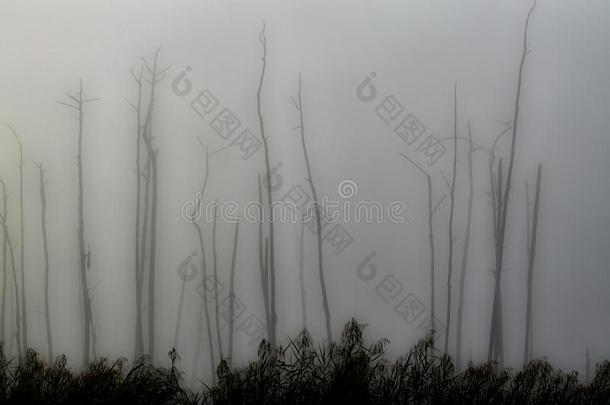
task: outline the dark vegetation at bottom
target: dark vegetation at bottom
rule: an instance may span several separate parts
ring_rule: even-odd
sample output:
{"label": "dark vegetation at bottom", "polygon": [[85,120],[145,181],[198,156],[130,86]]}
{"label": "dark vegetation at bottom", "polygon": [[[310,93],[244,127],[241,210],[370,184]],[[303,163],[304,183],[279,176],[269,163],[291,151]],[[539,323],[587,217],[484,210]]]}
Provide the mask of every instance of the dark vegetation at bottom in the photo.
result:
{"label": "dark vegetation at bottom", "polygon": [[32,350],[19,362],[7,359],[2,349],[0,353],[0,404],[380,404],[610,404],[610,361],[598,364],[589,384],[579,384],[576,372],[566,373],[555,369],[546,361],[534,361],[522,370],[501,369],[492,364],[472,365],[462,372],[456,372],[449,356],[439,354],[431,345],[431,340],[422,340],[396,362],[389,362],[383,355],[387,340],[366,346],[363,341],[363,326],[352,320],[345,326],[340,342],[316,349],[306,331],[286,346],[275,349],[263,341],[259,346],[257,359],[243,368],[233,369],[225,359],[217,367],[217,383],[213,386],[203,385],[197,393],[183,387],[182,374],[177,367],[178,357],[175,351],[168,353],[173,365],[168,368],[154,367],[142,359],[126,370],[124,359],[111,362],[104,358],[93,361],[85,371],[76,374],[66,367],[66,356],[60,356],[51,364],[47,364]]}

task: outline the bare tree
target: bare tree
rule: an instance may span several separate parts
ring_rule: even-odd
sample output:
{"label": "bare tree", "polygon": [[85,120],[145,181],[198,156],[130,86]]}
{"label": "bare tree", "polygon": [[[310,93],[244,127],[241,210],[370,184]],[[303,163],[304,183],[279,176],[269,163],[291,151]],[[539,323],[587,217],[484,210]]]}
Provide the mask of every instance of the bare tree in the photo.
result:
{"label": "bare tree", "polygon": [[235,299],[235,282],[236,262],[238,247],[239,228],[240,220],[239,218],[236,222],[235,227],[233,243],[232,259],[231,264],[230,274],[229,291],[229,334],[228,355],[229,359],[232,359],[233,351],[234,337]]}
{"label": "bare tree", "polygon": [[532,287],[534,264],[536,249],[537,231],[538,225],[539,205],[541,182],[541,177],[542,165],[538,164],[537,177],[535,200],[533,215],[533,220],[531,232],[531,237],[528,235],[529,244],[528,249],[528,263],[527,286],[526,324],[525,329],[524,360],[524,365],[526,365],[531,359],[533,349],[532,348],[533,339],[532,324]]}
{"label": "bare tree", "polygon": [[38,164],[40,179],[41,218],[41,227],[43,246],[45,268],[44,283],[44,294],[45,318],[47,341],[49,362],[53,361],[53,348],[51,328],[51,320],[49,298],[49,274],[50,268],[47,232],[46,209],[46,188],[45,183],[46,183],[44,171],[42,164]]}
{"label": "bare tree", "polygon": [[301,301],[302,323],[302,329],[305,330],[307,329],[307,316],[306,293],[304,277],[304,234],[305,226],[302,219],[297,225],[297,233],[298,249],[296,258],[299,269],[299,278]]}
{"label": "bare tree", "polygon": [[21,320],[19,291],[17,277],[17,271],[15,262],[15,258],[13,246],[11,240],[7,221],[8,219],[6,203],[7,205],[7,197],[6,186],[4,180],[0,178],[0,184],[2,185],[4,206],[2,215],[0,215],[0,219],[3,230],[4,238],[10,255],[14,286],[15,298],[15,318],[16,328],[15,333],[18,357],[22,358],[23,353],[22,342]]}
{"label": "bare tree", "polygon": [[454,87],[454,111],[453,162],[452,180],[449,186],[450,200],[450,206],[448,232],[448,245],[448,264],[447,287],[446,320],[445,334],[444,351],[446,354],[448,351],[449,340],[451,321],[451,284],[453,257],[453,244],[454,240],[453,229],[454,212],[455,204],[455,187],[457,171],[457,103],[457,82]]}
{"label": "bare tree", "polygon": [[90,264],[91,256],[91,252],[85,252],[85,232],[84,209],[84,186],[82,162],[83,162],[83,152],[82,148],[84,131],[84,112],[83,108],[85,104],[99,100],[95,98],[89,99],[83,99],[83,85],[81,79],[79,90],[75,95],[71,94],[66,94],[71,101],[65,102],[57,102],[71,108],[76,109],[78,113],[78,146],[76,160],[77,158],[78,182],[78,246],[80,265],[81,288],[83,303],[83,312],[84,320],[83,327],[84,331],[83,336],[83,360],[86,367],[89,363],[91,352],[92,335],[94,327],[93,320],[91,300],[87,278],[87,270]]}
{"label": "bare tree", "polygon": [[468,139],[467,137],[468,147],[467,159],[468,167],[468,203],[466,224],[466,228],[464,238],[463,251],[461,267],[458,304],[456,326],[456,363],[457,367],[461,367],[461,362],[463,326],[463,317],[466,274],[467,273],[472,214],[473,198],[473,162],[472,157],[473,153],[476,149],[472,140],[471,125],[468,121]]}
{"label": "bare tree", "polygon": [[420,166],[412,160],[405,154],[400,153],[398,154],[414,166],[425,176],[427,182],[428,224],[429,247],[430,259],[430,283],[431,287],[430,302],[430,327],[429,334],[432,341],[432,346],[434,346],[436,329],[435,331],[435,257],[433,225],[433,216],[435,212],[440,205],[444,200],[444,196],[433,208],[432,201],[432,185],[431,176]]}
{"label": "bare tree", "polygon": [[[151,67],[144,58],[138,76],[132,71],[132,76],[137,85],[138,93],[136,104],[129,103],[136,112],[137,125],[136,136],[136,230],[135,234],[136,250],[135,258],[136,300],[136,313],[134,354],[136,358],[141,356],[144,352],[144,327],[142,318],[143,312],[142,301],[146,291],[148,296],[148,352],[151,362],[154,362],[156,332],[155,331],[155,282],[157,239],[158,183],[158,151],[153,143],[153,119],[157,85],[165,78],[165,73],[169,68],[159,69],[158,64],[158,55],[161,49],[156,49]],[[150,86],[149,99],[144,108],[143,97],[144,80]],[[144,144],[146,158],[145,168],[141,168],[142,152],[140,144]],[[144,283],[147,268],[148,288],[145,292]],[[143,74],[146,69],[149,78],[144,79]],[[144,185],[142,190],[142,178],[144,178]]]}
{"label": "bare tree", "polygon": [[136,136],[136,207],[135,230],[135,278],[136,312],[134,352],[134,357],[138,358],[143,355],[144,347],[142,317],[142,307],[143,269],[140,262],[141,253],[140,242],[141,235],[140,230],[142,190],[142,177],[143,175],[141,165],[141,132],[143,128],[141,106],[142,108],[142,90],[143,66],[141,66],[138,77],[131,71],[132,76],[137,83],[138,93],[136,105],[129,103],[136,112],[137,119]]}
{"label": "bare tree", "polygon": [[501,364],[502,362],[502,332],[500,290],[500,277],[503,266],[503,258],[508,209],[515,154],[515,149],[518,130],[520,107],[520,103],[525,62],[528,53],[527,40],[529,24],[531,16],[536,6],[536,0],[534,2],[527,15],[524,29],[522,54],[518,72],[513,120],[512,125],[512,134],[508,168],[506,178],[506,184],[503,184],[501,177],[501,160],[498,171],[498,181],[497,185],[498,193],[498,202],[497,206],[498,212],[496,249],[496,261],[495,272],[496,278],[492,311],[492,319],[490,331],[490,338],[488,356],[489,360],[493,360]]}
{"label": "bare tree", "polygon": [[305,139],[305,130],[303,114],[303,108],[301,88],[301,76],[299,73],[298,99],[293,101],[295,107],[299,114],[299,127],[303,153],[307,171],[307,178],[312,194],[315,218],[316,222],[316,233],[318,256],[318,269],[323,303],[323,309],[325,314],[327,341],[332,343],[332,331],[331,318],[325,281],[323,261],[322,226],[321,219],[321,209],[312,175],[311,166]]}
{"label": "bare tree", "polygon": [[503,267],[497,263],[500,259],[503,248],[500,234],[501,230],[502,212],[502,206],[504,201],[502,197],[502,159],[500,159],[498,165],[497,173],[494,178],[492,169],[492,190],[491,194],[492,198],[492,208],[494,220],[494,247],[496,262],[496,267],[494,271],[495,282],[494,285],[494,297],[492,315],[492,319],[490,329],[490,340],[488,352],[488,360],[501,364],[503,361],[503,348],[502,339],[503,337],[501,315],[502,317],[501,302],[501,278]]}
{"label": "bare tree", "polygon": [[276,300],[275,244],[274,231],[274,220],[272,204],[273,200],[271,186],[271,176],[269,146],[268,140],[265,131],[264,119],[262,113],[262,90],[266,68],[267,43],[265,32],[265,26],[264,24],[259,37],[263,49],[262,66],[257,93],[257,113],[259,121],[260,132],[264,149],[265,175],[267,187],[268,229],[268,254],[266,250],[265,251],[268,256],[268,284],[269,315],[268,324],[268,338],[271,345],[276,345],[277,323]]}
{"label": "bare tree", "polygon": [[160,49],[157,49],[154,54],[152,67],[150,67],[145,59],[143,61],[144,65],[150,76],[149,83],[151,88],[146,121],[147,124],[142,132],[143,140],[146,146],[150,161],[152,193],[151,197],[150,238],[150,248],[148,282],[148,326],[149,332],[148,336],[149,346],[148,348],[151,362],[154,362],[156,332],[155,327],[155,284],[157,233],[158,191],[158,151],[153,145],[152,124],[156,93],[156,85],[165,78],[165,72],[170,68],[158,69],[158,56]]}
{"label": "bare tree", "polygon": [[182,269],[179,268],[179,272],[181,270],[185,273],[181,274],[182,281],[180,290],[178,310],[176,318],[176,324],[173,343],[173,348],[177,349],[178,345],[178,341],[181,322],[182,314],[185,292],[187,278],[188,269],[190,262],[195,253],[187,259],[185,259],[181,265]]}
{"label": "bare tree", "polygon": [[23,189],[24,181],[23,170],[24,158],[23,145],[15,129],[9,126],[9,128],[13,134],[19,146],[19,194],[20,216],[20,263],[21,285],[21,290],[22,304],[21,308],[22,312],[21,318],[22,324],[22,344],[25,351],[28,347],[27,320],[27,311],[25,283],[25,242],[24,219],[24,196]]}
{"label": "bare tree", "polygon": [[[6,330],[6,304],[7,282],[7,257],[8,241],[3,232],[2,233],[2,299],[2,305],[0,315],[0,331],[3,343],[7,341]],[[3,218],[7,218],[7,198],[6,191],[4,183],[2,179],[0,179],[0,183],[3,189],[2,196],[2,214]]]}
{"label": "bare tree", "polygon": [[[500,169],[496,174],[496,157],[495,150],[502,136],[508,133],[512,130],[512,126],[508,123],[502,122],[505,126],[504,130],[496,137],[492,145],[488,150],[489,159],[488,164],[488,170],[490,181],[490,192],[489,192],[493,228],[494,254],[497,261],[498,255],[499,227],[500,218],[499,215],[501,211],[500,208],[501,198],[498,197],[501,195],[501,188],[498,188],[498,174],[501,179],[501,174]],[[495,344],[496,330],[496,314],[495,311],[492,317],[492,322],[490,330],[490,342],[488,354],[488,361],[494,357],[498,357],[495,353],[499,346]],[[497,297],[499,303],[497,308],[501,308],[501,276],[501,272],[493,271],[495,280],[494,287],[494,301]],[[498,167],[503,166],[499,163]],[[498,313],[502,313],[499,309]]]}
{"label": "bare tree", "polygon": [[[209,175],[209,155],[204,146],[205,154],[205,165],[204,176],[201,188],[196,198],[196,203],[189,222],[193,225],[197,233],[201,259],[202,278],[203,278],[201,286],[202,304],[200,307],[200,313],[198,318],[199,323],[204,314],[205,318],[207,332],[207,338],[209,350],[211,372],[213,384],[215,384],[216,379],[215,366],[216,366],[212,336],[212,331],[208,306],[207,283],[207,268],[205,251],[205,247],[202,229],[197,220],[200,213],[202,200],[207,186]],[[198,339],[195,360],[195,367],[198,361],[199,347],[201,339]],[[198,334],[202,328],[198,327]]]}
{"label": "bare tree", "polygon": [[259,209],[258,234],[259,262],[259,266],[264,308],[267,325],[271,325],[271,313],[269,297],[269,289],[268,248],[268,238],[265,239],[263,227],[263,201],[261,181],[260,175],[257,175]]}
{"label": "bare tree", "polygon": [[217,242],[217,221],[218,217],[217,208],[217,204],[214,204],[214,216],[213,220],[212,233],[212,243],[213,265],[214,287],[215,318],[217,340],[220,359],[221,360],[224,358],[223,353],[222,342],[219,318],[219,292],[218,288],[219,282],[218,274],[217,255],[216,240]]}

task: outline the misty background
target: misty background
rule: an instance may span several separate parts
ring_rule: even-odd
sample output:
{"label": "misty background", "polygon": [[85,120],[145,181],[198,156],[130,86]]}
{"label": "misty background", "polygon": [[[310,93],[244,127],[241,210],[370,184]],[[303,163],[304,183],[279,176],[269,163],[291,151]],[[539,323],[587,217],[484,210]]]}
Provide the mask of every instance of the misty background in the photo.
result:
{"label": "misty background", "polygon": [[[381,278],[366,283],[357,276],[356,267],[373,251],[380,276],[393,275],[427,307],[429,302],[426,185],[421,175],[396,154],[400,151],[416,158],[415,148],[404,143],[374,111],[382,97],[392,95],[427,128],[425,133],[448,139],[453,133],[453,90],[457,82],[459,136],[465,136],[470,120],[475,143],[488,148],[512,118],[524,23],[530,1],[408,1],[260,1],[256,2],[212,1],[2,2],[0,13],[0,172],[10,193],[8,222],[14,242],[18,242],[18,147],[6,123],[16,128],[24,147],[26,282],[30,346],[44,352],[45,344],[38,169],[33,163],[40,162],[46,169],[51,282],[50,291],[55,354],[66,353],[72,365],[79,366],[82,327],[77,244],[77,172],[75,164],[77,125],[73,111],[57,103],[83,83],[85,96],[102,99],[87,105],[83,143],[86,239],[92,253],[89,277],[97,335],[97,355],[133,358],[134,320],[133,240],[135,169],[135,114],[126,101],[134,101],[137,90],[129,71],[160,47],[159,66],[170,68],[158,89],[154,139],[159,151],[159,211],[156,284],[157,358],[162,363],[172,345],[182,283],[176,268],[199,247],[196,234],[180,213],[184,203],[192,200],[203,179],[204,157],[198,138],[212,151],[206,199],[245,201],[257,200],[257,173],[264,173],[262,148],[247,160],[209,127],[213,115],[202,120],[189,105],[199,91],[207,89],[257,136],[256,93],[261,66],[260,29],[266,23],[267,67],[262,96],[271,160],[285,186],[273,196],[279,198],[294,184],[305,184],[305,169],[298,132],[298,114],[293,105],[301,72],[306,134],[318,194],[339,200],[337,185],[347,179],[357,184],[356,199],[386,204],[402,199],[407,205],[405,224],[342,223],[354,240],[339,255],[325,244],[326,278],[335,338],[351,316],[368,325],[368,339],[389,338],[389,356],[401,354],[425,335],[424,315],[407,324],[376,291]],[[547,357],[556,367],[583,372],[587,347],[594,361],[609,357],[610,257],[609,168],[610,130],[610,2],[539,1],[530,23],[517,146],[503,274],[504,353],[506,366],[520,367],[523,345],[527,260],[524,180],[533,188],[538,162],[544,167],[534,282],[534,358]],[[473,223],[464,312],[464,358],[486,361],[492,303],[494,263],[486,152],[475,152]],[[297,334],[302,325],[297,261],[297,235],[294,224],[277,224],[278,341]],[[240,229],[235,290],[250,314],[264,320],[258,268],[257,225],[245,223]],[[197,341],[200,275],[187,283],[178,349],[186,371],[190,372]],[[325,334],[317,271],[314,233],[305,232],[305,251],[308,327],[321,343]],[[435,215],[437,317],[444,322],[446,293],[447,201]],[[458,164],[453,291],[457,295],[466,207],[465,147],[461,145]],[[228,280],[234,225],[218,222],[219,277]],[[451,174],[451,144],[447,143],[447,153],[430,170],[434,184],[433,201],[448,193],[441,174]],[[234,357],[240,363],[256,355],[257,342],[236,331]],[[364,103],[356,95],[357,86],[374,71],[379,96],[373,103]],[[188,67],[193,90],[187,97],[174,94],[171,82]],[[507,156],[509,136],[501,140],[497,153]],[[209,367],[198,366],[197,375],[205,377]],[[203,224],[207,239],[211,238],[211,225]],[[203,343],[200,360],[207,361]]]}

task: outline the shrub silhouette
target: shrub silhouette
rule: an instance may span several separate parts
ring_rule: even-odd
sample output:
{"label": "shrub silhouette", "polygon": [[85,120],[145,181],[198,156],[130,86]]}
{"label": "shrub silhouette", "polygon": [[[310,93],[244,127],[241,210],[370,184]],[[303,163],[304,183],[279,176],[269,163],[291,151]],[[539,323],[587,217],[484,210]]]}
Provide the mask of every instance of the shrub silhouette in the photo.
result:
{"label": "shrub silhouette", "polygon": [[170,351],[171,368],[154,367],[146,357],[142,357],[128,369],[124,358],[112,362],[104,358],[93,360],[83,372],[76,373],[68,368],[65,356],[59,356],[49,365],[34,351],[29,349],[19,362],[5,357],[4,348],[0,343],[0,404],[291,404],[471,404],[610,404],[610,362],[605,361],[597,365],[593,379],[589,384],[579,384],[577,372],[566,373],[555,369],[545,360],[534,360],[521,370],[504,369],[492,363],[478,365],[470,364],[464,371],[457,373],[449,356],[438,352],[432,345],[432,338],[421,340],[406,354],[391,362],[383,355],[388,340],[381,340],[370,345],[365,344],[363,336],[365,326],[351,319],[346,325],[338,342],[316,347],[306,329],[285,346],[275,347],[265,340],[260,343],[256,359],[241,368],[232,368],[230,359],[222,359],[217,368],[217,383],[212,386],[203,385],[196,393],[182,386],[182,373],[176,366],[178,355],[175,350]]}

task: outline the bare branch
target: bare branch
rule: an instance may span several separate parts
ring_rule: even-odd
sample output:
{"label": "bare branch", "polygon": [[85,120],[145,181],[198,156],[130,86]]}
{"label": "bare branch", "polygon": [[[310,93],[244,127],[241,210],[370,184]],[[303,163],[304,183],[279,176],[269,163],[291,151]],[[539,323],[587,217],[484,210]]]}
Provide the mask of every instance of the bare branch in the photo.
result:
{"label": "bare branch", "polygon": [[429,174],[420,166],[407,156],[407,155],[403,153],[397,153],[413,165],[426,176],[429,177]]}
{"label": "bare branch", "polygon": [[78,110],[79,110],[78,106],[75,106],[65,102],[60,101],[56,101],[56,103],[61,104],[68,107]]}
{"label": "bare branch", "polygon": [[432,215],[434,215],[434,214],[442,203],[445,201],[446,195],[447,194],[443,194],[442,198],[440,199],[434,207],[431,212]]}

